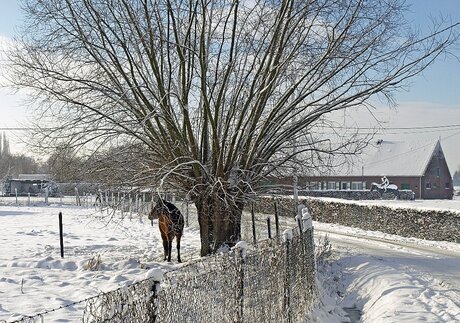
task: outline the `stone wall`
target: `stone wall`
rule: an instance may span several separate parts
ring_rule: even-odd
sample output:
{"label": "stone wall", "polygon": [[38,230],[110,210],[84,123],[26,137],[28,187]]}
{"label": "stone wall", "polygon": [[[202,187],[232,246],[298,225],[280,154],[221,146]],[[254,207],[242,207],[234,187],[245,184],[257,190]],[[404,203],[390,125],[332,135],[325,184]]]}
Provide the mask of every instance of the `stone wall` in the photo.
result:
{"label": "stone wall", "polygon": [[[335,223],[347,226],[359,228],[366,230],[379,231],[406,237],[413,237],[422,239],[443,241],[460,242],[460,213],[448,211],[428,210],[422,210],[407,208],[398,208],[375,205],[361,205],[350,202],[330,201],[306,197],[301,197],[298,202],[308,206],[312,214],[313,220],[328,223]],[[261,197],[255,204],[255,208],[256,212],[270,214],[274,214],[274,204],[276,200],[278,211],[280,216],[295,216],[295,211],[294,202],[292,197]]]}

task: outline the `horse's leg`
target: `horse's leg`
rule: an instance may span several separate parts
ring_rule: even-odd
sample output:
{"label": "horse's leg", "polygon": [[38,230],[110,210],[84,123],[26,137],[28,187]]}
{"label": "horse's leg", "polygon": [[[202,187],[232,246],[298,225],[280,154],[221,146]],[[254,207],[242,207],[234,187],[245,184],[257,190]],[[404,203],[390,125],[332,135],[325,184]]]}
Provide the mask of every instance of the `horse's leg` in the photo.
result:
{"label": "horse's leg", "polygon": [[172,261],[171,260],[172,246],[172,240],[171,238],[168,242],[168,262]]}
{"label": "horse's leg", "polygon": [[181,235],[179,234],[176,235],[177,244],[177,248],[178,262],[181,263],[180,252],[180,245]]}
{"label": "horse's leg", "polygon": [[164,238],[163,240],[164,256],[164,261],[166,261],[168,256],[168,250],[169,242],[168,240]]}

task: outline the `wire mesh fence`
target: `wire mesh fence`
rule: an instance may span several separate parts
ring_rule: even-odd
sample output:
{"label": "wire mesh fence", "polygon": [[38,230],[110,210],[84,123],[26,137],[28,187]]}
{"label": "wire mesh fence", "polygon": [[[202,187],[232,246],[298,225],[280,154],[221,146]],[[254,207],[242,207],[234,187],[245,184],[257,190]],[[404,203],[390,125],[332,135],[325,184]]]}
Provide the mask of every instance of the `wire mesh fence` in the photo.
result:
{"label": "wire mesh fence", "polygon": [[[69,305],[75,308],[84,308],[82,322],[86,323],[93,322],[296,322],[303,319],[309,312],[314,300],[315,284],[315,270],[313,228],[302,230],[296,228],[292,237],[283,241],[279,239],[264,240],[246,249],[234,249],[229,253],[200,259],[176,270],[167,272],[161,282],[153,278],[146,279],[110,292],[101,294]],[[46,322],[49,313],[57,314],[56,309],[25,318],[13,322]]]}
{"label": "wire mesh fence", "polygon": [[101,294],[97,297],[91,298],[85,301],[85,307],[82,320],[83,323],[98,322],[143,322],[148,323],[153,322],[157,322],[156,318],[157,310],[156,308],[157,304],[156,298],[159,282],[152,279],[147,279],[129,286],[107,293]]}
{"label": "wire mesh fence", "polygon": [[148,280],[131,287],[103,295],[99,298],[90,300],[86,305],[84,322],[297,322],[308,314],[313,302],[315,288],[314,281],[315,274],[313,236],[312,228],[301,232],[297,231],[293,238],[285,241],[267,240],[246,251],[236,249],[228,254],[206,258],[183,267],[178,270],[166,273],[159,291],[154,282]]}
{"label": "wire mesh fence", "polygon": [[248,250],[245,255],[236,250],[230,253],[216,257],[211,257],[166,274],[161,286],[161,290],[155,298],[156,322],[297,322],[306,316],[313,302],[314,292],[314,250],[312,228],[302,232],[296,230],[293,238],[282,242],[275,239],[264,241]]}
{"label": "wire mesh fence", "polygon": [[[315,267],[313,233],[313,228],[301,229],[301,225],[294,227],[292,238],[283,239],[279,232],[295,224],[295,220],[284,217],[280,222],[279,229],[274,230],[273,239],[260,240],[263,231],[266,215],[259,215],[263,217],[257,221],[259,239],[244,251],[236,249],[226,254],[202,258],[173,271],[166,273],[161,283],[152,279],[144,280],[108,293],[103,293],[69,305],[83,312],[82,321],[86,323],[93,322],[280,322],[297,322],[306,316],[313,303],[315,287]],[[243,239],[250,242],[255,234],[254,217],[245,214],[243,224]],[[14,322],[47,322],[51,312],[55,318],[58,308],[35,316],[24,317]],[[108,197],[106,207],[117,207],[115,203],[111,205]],[[117,193],[106,195],[115,197],[113,201],[117,201]],[[145,198],[144,202],[151,204],[151,199]],[[182,201],[186,206],[188,215],[188,201]]]}

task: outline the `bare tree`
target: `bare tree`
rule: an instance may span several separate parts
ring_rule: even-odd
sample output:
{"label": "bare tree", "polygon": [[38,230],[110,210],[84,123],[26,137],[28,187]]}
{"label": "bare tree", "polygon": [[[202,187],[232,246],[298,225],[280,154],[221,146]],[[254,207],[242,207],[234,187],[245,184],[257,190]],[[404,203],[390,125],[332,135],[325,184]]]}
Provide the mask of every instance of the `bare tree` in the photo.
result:
{"label": "bare tree", "polygon": [[27,19],[17,46],[10,54],[11,81],[19,88],[27,88],[36,108],[38,132],[33,136],[42,147],[61,145],[103,151],[116,151],[117,147],[141,147],[137,153],[119,154],[116,165],[132,166],[131,185],[168,184],[185,191],[191,196],[198,209],[203,255],[213,252],[223,243],[232,244],[240,238],[240,223],[243,205],[259,182],[270,173],[320,161],[328,163],[330,154],[354,154],[363,147],[360,138],[340,135],[338,141],[320,135],[330,112],[355,107],[368,111],[375,96],[392,102],[392,92],[425,69],[455,41],[454,26],[435,26],[432,34],[423,36],[411,31],[404,18],[406,8],[401,0],[233,0],[81,0],[29,0],[24,3]]}

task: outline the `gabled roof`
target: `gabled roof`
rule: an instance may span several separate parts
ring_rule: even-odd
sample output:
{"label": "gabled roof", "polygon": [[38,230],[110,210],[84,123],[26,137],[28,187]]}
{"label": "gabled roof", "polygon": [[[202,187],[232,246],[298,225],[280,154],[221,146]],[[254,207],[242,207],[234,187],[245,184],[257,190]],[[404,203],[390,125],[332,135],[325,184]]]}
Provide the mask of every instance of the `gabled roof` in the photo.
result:
{"label": "gabled roof", "polygon": [[383,140],[379,140],[372,144],[366,152],[361,157],[361,161],[356,162],[352,168],[349,175],[380,176],[423,176],[434,153],[442,150],[439,140],[427,142],[388,141]]}

